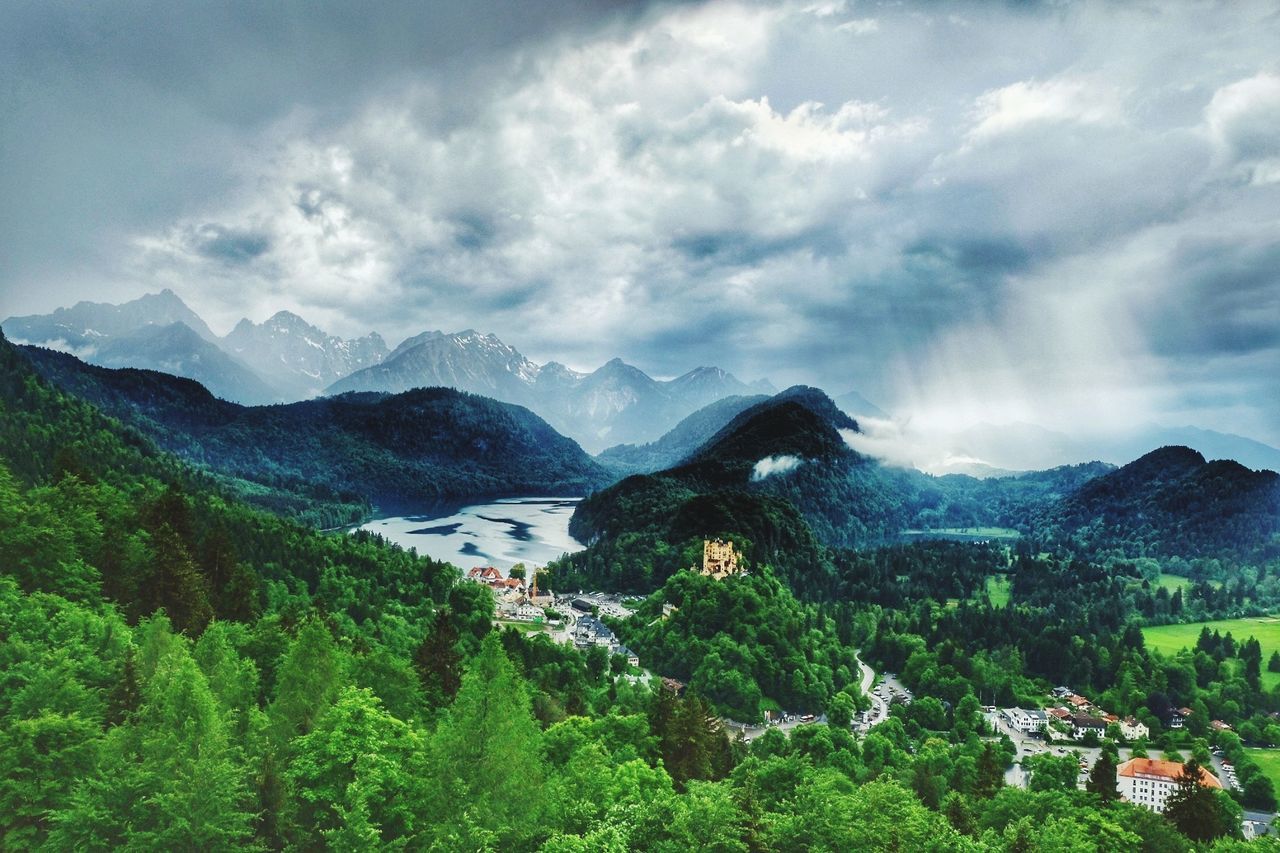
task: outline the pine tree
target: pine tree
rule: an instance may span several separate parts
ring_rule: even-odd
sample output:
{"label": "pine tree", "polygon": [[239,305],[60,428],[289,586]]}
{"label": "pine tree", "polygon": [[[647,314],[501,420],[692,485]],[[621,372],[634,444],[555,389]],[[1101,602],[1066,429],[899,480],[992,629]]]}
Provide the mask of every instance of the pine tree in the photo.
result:
{"label": "pine tree", "polygon": [[[543,799],[543,765],[540,751],[541,733],[534,717],[524,681],[517,676],[496,633],[489,633],[465,673],[454,702],[431,742],[430,753],[438,782],[435,789],[434,818],[442,825],[463,820],[472,821],[479,829],[499,835],[501,849],[516,846],[537,827]],[[519,807],[521,819],[513,821],[504,808],[494,808],[498,802]]]}
{"label": "pine tree", "polygon": [[1117,767],[1114,754],[1109,750],[1104,749],[1095,763],[1086,784],[1086,790],[1099,796],[1105,802],[1119,800],[1119,793],[1117,787]]}
{"label": "pine tree", "polygon": [[328,838],[331,846],[354,835],[374,839],[374,846],[408,842],[418,830],[421,799],[423,743],[417,732],[387,712],[368,689],[348,687],[323,715],[312,732],[296,739],[290,747],[294,757],[286,773],[289,782],[291,822],[300,847],[318,846],[322,837]]}
{"label": "pine tree", "polygon": [[310,733],[316,721],[335,699],[340,688],[343,671],[343,658],[328,629],[318,619],[312,618],[303,623],[278,670],[276,696],[269,710],[273,737],[277,745],[283,746],[296,735]]}
{"label": "pine tree", "polygon": [[1183,834],[1193,841],[1206,842],[1228,833],[1231,829],[1222,825],[1222,814],[1213,789],[1206,787],[1201,780],[1201,766],[1193,759],[1184,765],[1182,773],[1178,776],[1175,791],[1167,798],[1164,814]]}
{"label": "pine tree", "polygon": [[436,610],[434,622],[414,654],[414,664],[431,704],[438,707],[451,703],[456,695],[461,683],[461,656],[458,650],[459,636],[447,607]]}
{"label": "pine tree", "polygon": [[165,522],[152,536],[152,545],[154,552],[154,584],[155,604],[164,608],[178,629],[198,634],[213,616],[208,596],[207,582],[199,572],[190,554],[177,531]]}
{"label": "pine tree", "polygon": [[993,744],[985,743],[978,758],[977,767],[977,778],[974,790],[976,796],[984,798],[994,797],[1004,783],[1004,771],[997,752]]}
{"label": "pine tree", "polygon": [[196,850],[229,849],[249,842],[253,828],[244,770],[234,762],[220,711],[204,676],[181,641],[162,657],[144,688],[144,699],[133,722],[112,729],[103,746],[97,775],[86,778],[76,789],[67,808],[55,814],[50,846],[55,849],[141,849]]}

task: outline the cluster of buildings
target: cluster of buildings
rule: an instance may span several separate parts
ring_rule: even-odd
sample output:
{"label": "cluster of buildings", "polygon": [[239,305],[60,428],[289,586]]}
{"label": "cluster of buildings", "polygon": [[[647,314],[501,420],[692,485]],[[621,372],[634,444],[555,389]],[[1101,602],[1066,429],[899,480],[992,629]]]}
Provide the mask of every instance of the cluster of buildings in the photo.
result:
{"label": "cluster of buildings", "polygon": [[1072,739],[1078,740],[1091,733],[1100,738],[1105,736],[1108,727],[1113,724],[1117,726],[1123,739],[1129,741],[1148,738],[1150,734],[1149,727],[1131,715],[1125,718],[1121,718],[1100,708],[1087,698],[1075,693],[1069,687],[1059,686],[1052,691],[1052,697],[1058,701],[1058,705],[1047,708],[1045,712],[1051,720],[1059,723],[1058,727],[1068,733]]}
{"label": "cluster of buildings", "polygon": [[[584,614],[578,617],[573,627],[572,636],[574,645],[583,648],[594,646],[604,647],[609,653],[625,656],[630,666],[639,666],[639,659],[637,655],[620,642],[612,630],[595,616],[590,614]],[[579,604],[576,599],[573,606]]]}
{"label": "cluster of buildings", "polygon": [[536,571],[532,581],[504,576],[500,570],[490,565],[470,569],[466,576],[466,580],[487,585],[493,590],[497,615],[502,620],[535,622],[544,618],[546,608],[553,604],[554,596],[549,592],[540,592],[537,587]]}

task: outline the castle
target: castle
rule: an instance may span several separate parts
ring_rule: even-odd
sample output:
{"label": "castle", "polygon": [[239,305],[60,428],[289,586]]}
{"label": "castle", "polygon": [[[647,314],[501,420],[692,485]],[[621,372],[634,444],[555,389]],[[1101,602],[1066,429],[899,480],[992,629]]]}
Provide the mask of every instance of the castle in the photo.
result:
{"label": "castle", "polygon": [[732,542],[725,542],[717,540],[704,540],[704,550],[701,574],[712,577],[719,580],[745,572],[739,563],[739,557]]}

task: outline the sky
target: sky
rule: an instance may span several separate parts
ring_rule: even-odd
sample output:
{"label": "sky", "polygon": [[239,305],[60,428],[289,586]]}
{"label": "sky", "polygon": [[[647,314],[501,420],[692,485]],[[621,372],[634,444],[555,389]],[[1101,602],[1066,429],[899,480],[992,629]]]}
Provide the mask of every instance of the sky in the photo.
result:
{"label": "sky", "polygon": [[659,377],[714,363],[744,378],[860,391],[916,431],[1015,422],[1102,433],[1139,423],[1194,424],[1280,443],[1280,2],[932,3],[819,0],[773,3],[548,2],[93,4],[17,0],[0,6],[0,316],[46,312],[82,299],[117,302],[170,286],[219,332],[288,308],[336,335],[381,332],[391,344],[426,329],[491,331],[532,358],[591,370],[616,355]]}

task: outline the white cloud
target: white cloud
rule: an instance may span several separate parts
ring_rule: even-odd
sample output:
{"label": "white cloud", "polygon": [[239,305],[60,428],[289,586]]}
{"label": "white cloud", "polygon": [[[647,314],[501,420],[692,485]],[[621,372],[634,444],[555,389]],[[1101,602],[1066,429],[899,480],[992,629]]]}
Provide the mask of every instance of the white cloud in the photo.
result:
{"label": "white cloud", "polygon": [[1031,80],[1021,81],[984,93],[976,99],[974,110],[975,124],[968,135],[971,140],[978,141],[1019,130],[1030,125],[1050,123],[1107,124],[1121,121],[1123,114],[1123,101],[1120,93],[1111,86],[1080,78],[1065,77],[1041,81]]}
{"label": "white cloud", "polygon": [[783,474],[796,469],[803,463],[802,459],[793,455],[778,455],[763,458],[754,465],[751,477],[751,481],[761,481],[771,476]]}
{"label": "white cloud", "polygon": [[1214,145],[1220,164],[1241,167],[1256,185],[1280,181],[1280,75],[1264,72],[1217,89],[1204,112],[1207,132]]}

